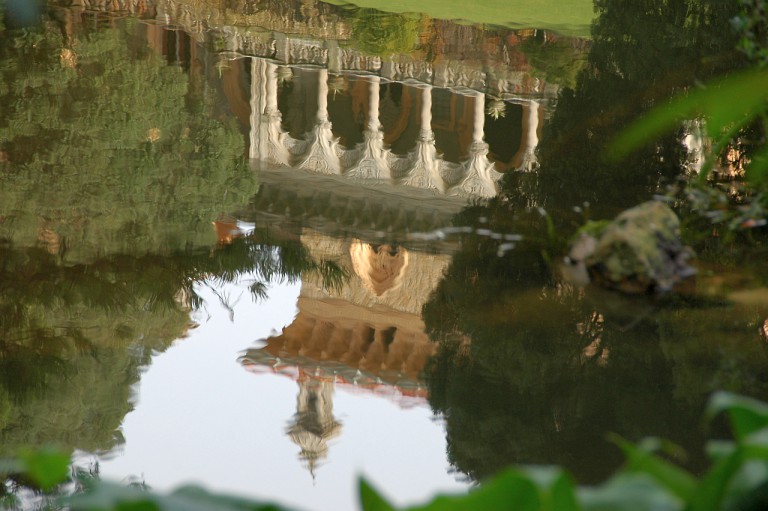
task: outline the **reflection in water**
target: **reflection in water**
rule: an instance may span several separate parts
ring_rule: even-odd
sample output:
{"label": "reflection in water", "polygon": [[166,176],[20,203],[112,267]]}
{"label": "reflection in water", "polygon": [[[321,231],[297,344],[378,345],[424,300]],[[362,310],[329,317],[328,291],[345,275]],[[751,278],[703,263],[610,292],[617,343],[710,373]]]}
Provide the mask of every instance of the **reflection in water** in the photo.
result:
{"label": "reflection in water", "polygon": [[[347,75],[331,94],[329,71],[292,68],[290,84],[279,85],[280,70],[288,68],[254,57],[250,62],[250,115],[251,159],[258,162],[261,188],[242,219],[290,237],[299,230],[303,244],[315,257],[335,261],[349,278],[339,288],[328,289],[310,275],[303,276],[296,319],[279,334],[266,340],[264,348],[249,350],[241,362],[253,372],[272,371],[291,375],[300,381],[297,417],[304,417],[304,397],[309,388],[337,385],[386,396],[402,405],[422,404],[426,393],[421,377],[426,361],[435,351],[419,317],[422,306],[440,278],[449,256],[422,252],[424,247],[402,245],[412,230],[427,231],[448,225],[465,200],[446,200],[446,196],[495,196],[497,174],[484,139],[486,123],[483,94],[473,93],[464,95],[440,88],[448,103],[433,105],[433,85],[384,84],[381,77]],[[315,434],[302,436],[316,448],[303,448],[300,455],[314,473],[316,457],[325,456],[326,446],[321,425]],[[292,54],[290,48],[300,42],[288,37],[281,42],[286,63],[307,57]],[[457,142],[461,149],[451,162],[438,153]],[[333,66],[336,47],[330,46],[327,66]],[[350,242],[334,238],[333,234],[358,237]],[[445,142],[437,145],[433,125]],[[529,131],[537,131],[537,122],[528,122]],[[535,144],[535,136],[527,135],[526,144]],[[461,152],[471,158],[461,162]]]}
{"label": "reflection in water", "polygon": [[68,452],[78,448],[105,453],[123,442],[120,424],[134,404],[133,387],[154,352],[163,351],[190,328],[189,309],[196,304],[192,283],[207,273],[222,275],[252,266],[248,251],[239,248],[211,253],[209,216],[238,204],[256,187],[242,160],[243,142],[235,126],[186,109],[185,99],[195,101],[201,114],[209,105],[179,69],[142,45],[136,46],[125,30],[108,26],[85,32],[70,11],[64,10],[41,32],[0,34],[0,58],[3,70],[0,102],[5,108],[0,127],[0,284],[0,383],[2,455],[12,455],[21,445],[38,446],[54,444]]}
{"label": "reflection in water", "polygon": [[[677,460],[698,474],[704,470],[707,462],[702,447],[706,435],[717,436],[728,434],[721,423],[705,431],[701,419],[707,398],[716,389],[726,389],[765,399],[768,395],[768,354],[757,332],[764,325],[767,303],[764,298],[764,274],[746,269],[741,261],[711,276],[706,271],[698,277],[697,290],[682,290],[678,296],[626,298],[608,291],[574,289],[552,276],[546,258],[558,248],[557,241],[541,236],[547,229],[547,219],[526,207],[530,196],[514,188],[486,206],[465,209],[455,220],[456,225],[523,234],[515,248],[499,257],[496,243],[484,236],[467,235],[422,313],[430,337],[439,344],[436,355],[426,367],[430,403],[435,411],[445,416],[449,455],[452,465],[475,480],[483,480],[511,463],[563,464],[579,481],[594,483],[604,480],[621,462],[620,450],[605,440],[606,431],[634,441],[646,436],[666,437],[684,448],[688,457]],[[722,295],[723,280],[753,287],[753,291]],[[712,252],[701,250],[699,263],[709,265],[719,257],[719,248],[711,243]]]}
{"label": "reflection in water", "polygon": [[[308,262],[300,244],[287,242],[276,248],[226,234],[218,240],[209,222],[242,206],[257,188],[254,176],[243,162],[243,137],[232,120],[215,118],[212,98],[203,93],[204,68],[189,76],[167,61],[169,34],[164,28],[114,20],[97,29],[86,29],[79,24],[93,15],[71,10],[58,11],[63,38],[54,25],[39,33],[0,34],[16,44],[0,44],[3,73],[2,104],[7,106],[1,127],[0,202],[0,393],[3,455],[13,454],[21,445],[40,446],[53,443],[65,450],[110,451],[123,442],[120,424],[135,402],[132,389],[154,353],[162,351],[192,328],[189,313],[201,304],[193,285],[206,278],[229,282],[245,271],[254,271],[259,279],[251,288],[254,297],[262,297],[264,284],[275,278],[294,278],[314,265],[329,280],[336,279],[333,267]],[[202,49],[192,45],[186,58],[188,69],[203,65]],[[138,43],[136,34],[149,40],[149,46]]]}
{"label": "reflection in water", "polygon": [[[198,2],[118,0],[119,14],[104,2],[86,1],[53,10],[42,32],[0,36],[4,115],[0,123],[0,430],[4,451],[57,440],[67,450],[109,451],[121,442],[120,423],[132,406],[131,388],[152,356],[191,329],[190,312],[200,305],[195,284],[232,282],[249,271],[253,298],[264,299],[270,280],[302,281],[294,321],[238,359],[250,371],[286,373],[300,383],[296,412],[286,431],[312,474],[329,456],[328,440],[341,435],[341,423],[333,415],[334,388],[385,396],[404,407],[428,404],[445,419],[449,460],[455,469],[478,481],[511,463],[561,463],[583,481],[599,481],[619,463],[619,451],[603,440],[607,430],[634,440],[652,434],[670,438],[688,449],[690,468],[703,468],[701,409],[709,391],[722,387],[762,397],[768,395],[764,341],[767,311],[760,299],[728,305],[696,295],[660,302],[584,292],[559,283],[549,268],[564,244],[555,230],[584,220],[564,211],[588,198],[599,211],[628,206],[656,191],[665,176],[673,176],[701,143],[693,132],[685,147],[672,138],[642,156],[642,165],[613,166],[602,162],[605,140],[654,98],[722,69],[733,39],[719,27],[731,16],[728,5],[707,1],[671,2],[656,10],[618,0],[601,3],[592,43],[559,37],[544,31],[485,29],[423,18],[417,39],[393,29],[375,45],[361,45],[372,29],[367,12],[351,21],[339,7],[313,2],[250,2],[241,13],[211,9]],[[450,226],[467,236],[441,239],[423,234]],[[237,299],[215,294],[233,322]],[[588,63],[561,70],[592,45]],[[514,235],[515,250],[498,251],[503,235]],[[264,30],[244,29],[255,20]]]}
{"label": "reflection in water", "polygon": [[267,339],[265,348],[249,351],[244,360],[254,363],[292,365],[307,369],[309,374],[320,373],[338,377],[345,382],[391,384],[405,391],[419,388],[421,370],[434,347],[425,334],[419,311],[439,280],[448,260],[446,255],[410,252],[407,257],[408,264],[403,264],[405,249],[382,255],[397,271],[397,279],[400,285],[379,293],[371,284],[370,273],[358,274],[352,271],[360,250],[367,250],[376,261],[381,257],[374,248],[356,241],[349,243],[306,230],[302,235],[302,241],[313,257],[334,261],[342,271],[352,276],[336,288],[329,288],[311,272],[303,274],[297,314],[292,324],[284,328],[281,334]]}
{"label": "reflection in water", "polygon": [[[454,67],[447,56],[435,67],[422,61],[384,61],[352,47],[276,33],[219,32],[197,39],[199,26],[184,11],[174,22],[190,31],[164,28],[179,5],[173,2],[119,2],[119,14],[104,3],[86,1],[52,9],[41,33],[3,34],[0,55],[3,66],[2,104],[10,106],[0,125],[0,235],[2,239],[0,348],[3,451],[9,455],[22,444],[39,446],[52,441],[69,451],[111,452],[122,442],[121,423],[136,401],[131,391],[151,359],[194,326],[189,317],[202,303],[196,290],[205,281],[233,322],[238,297],[216,292],[217,286],[235,281],[246,271],[255,278],[249,290],[254,299],[264,299],[268,281],[303,278],[298,317],[263,349],[249,351],[242,363],[278,370],[294,366],[300,385],[296,414],[287,431],[312,473],[327,453],[327,441],[342,431],[331,410],[335,384],[387,396],[403,406],[425,404],[426,391],[420,374],[435,348],[425,333],[420,311],[449,261],[447,244],[414,244],[407,232],[443,227],[465,203],[464,196],[481,197],[496,194],[495,165],[508,169],[513,154],[499,153],[483,137],[492,130],[484,112],[484,92],[456,90],[469,85],[479,90],[502,68],[485,69],[480,61]],[[545,103],[553,91],[539,93],[511,73],[493,79],[495,91],[515,113],[532,103],[527,93]],[[522,144],[520,119],[511,113],[516,129],[496,147]],[[211,59],[206,44],[227,47],[220,59]],[[342,232],[355,234],[353,243],[337,236]],[[421,83],[401,84],[419,76]],[[143,22],[125,15],[133,11]]]}
{"label": "reflection in water", "polygon": [[541,178],[539,193],[546,208],[574,206],[588,201],[600,216],[614,216],[617,212],[642,202],[675,180],[683,171],[695,169],[696,154],[681,143],[690,135],[696,137],[696,122],[687,123],[679,133],[669,135],[658,142],[634,153],[631,160],[614,162],[605,157],[606,145],[626,126],[656,103],[716,76],[746,65],[745,57],[736,50],[737,32],[730,29],[730,20],[739,12],[737,3],[714,0],[680,0],[672,2],[653,1],[648,6],[629,1],[613,0],[596,6],[597,17],[592,29],[593,47],[573,89],[562,90],[557,101],[557,108],[543,130],[540,148]]}
{"label": "reflection in water", "polygon": [[[383,125],[379,115],[386,112],[380,100],[391,98],[392,86],[382,92],[381,77],[351,78],[351,91],[333,92],[334,110],[329,110],[329,77],[326,68],[315,71],[298,70],[286,97],[280,98],[276,64],[256,58],[251,61],[251,81],[250,157],[264,166],[292,166],[321,174],[342,175],[354,180],[385,182],[435,190],[452,195],[475,197],[493,197],[496,193],[496,183],[502,175],[495,171],[498,162],[489,159],[489,144],[484,141],[486,119],[484,94],[452,95],[457,105],[450,107],[449,115],[454,116],[458,110],[464,118],[464,122],[449,129],[458,131],[459,140],[467,138],[462,147],[468,157],[465,161],[451,162],[439,155],[432,129],[432,86],[399,86],[400,105],[390,104],[401,121]],[[538,118],[538,103],[523,100],[523,111],[527,114],[521,124],[525,129],[521,140],[514,140],[521,148],[509,160],[519,169],[534,168],[533,151],[537,140]],[[315,122],[308,128],[304,127],[303,116],[308,105],[316,105]],[[282,100],[291,106],[286,116],[290,129],[283,131],[283,117],[279,105]],[[405,130],[405,123],[412,119],[421,125],[418,135]],[[408,146],[412,146],[416,137],[416,147],[399,155],[394,149],[409,139]],[[339,136],[362,140],[351,147],[341,145]],[[349,101],[357,115],[350,116],[344,105]],[[360,116],[364,121],[360,127],[356,122]],[[391,150],[385,143],[389,138]]]}
{"label": "reflection in water", "polygon": [[173,292],[181,286],[178,280],[168,294],[148,277],[162,266],[149,260],[131,259],[94,261],[91,267],[82,266],[68,267],[59,265],[56,257],[41,249],[19,249],[6,244],[0,247],[0,371],[0,387],[2,456],[12,455],[23,445],[41,446],[55,444],[66,450],[77,448],[106,452],[123,442],[119,427],[125,414],[131,409],[132,395],[131,386],[138,381],[142,366],[148,364],[154,350],[165,350],[174,339],[183,337],[190,326],[187,311],[173,300]]}
{"label": "reflection in water", "polygon": [[[58,65],[62,38],[52,29],[44,32],[38,42],[31,33],[17,41],[19,48],[3,45],[3,60],[10,66],[4,77],[16,86],[4,89],[3,104],[10,106],[0,130],[5,156],[0,193],[0,235],[18,246],[42,246],[59,255],[63,264],[81,263],[105,254],[130,254],[165,253],[210,245],[213,240],[209,222],[219,214],[239,207],[258,187],[242,158],[244,141],[233,121],[210,118],[211,102],[177,66],[169,66],[162,56],[141,46],[136,50],[128,30],[107,28],[83,35],[64,25],[78,58],[74,68]],[[151,39],[162,29],[144,26],[135,28]],[[187,100],[196,106],[187,109]]]}
{"label": "reflection in water", "polygon": [[307,468],[314,479],[315,469],[320,461],[327,456],[328,448],[327,441],[340,434],[342,425],[333,417],[333,386],[331,382],[315,379],[303,375],[299,380],[300,391],[297,397],[297,412],[287,430],[290,439],[301,448],[299,458],[306,462]]}
{"label": "reflection in water", "polygon": [[[757,312],[750,307],[721,308],[713,304],[697,310],[675,302],[665,308],[640,298],[623,303],[615,296],[587,296],[560,286],[527,284],[493,263],[497,256],[489,250],[485,256],[472,257],[465,262],[457,255],[430,303],[425,306],[425,321],[433,339],[439,342],[438,354],[431,362],[427,380],[432,408],[445,415],[450,459],[456,469],[482,480],[511,463],[549,463],[565,465],[581,482],[601,482],[621,461],[619,450],[604,440],[607,431],[635,441],[649,435],[672,439],[688,452],[687,465],[697,473],[707,465],[701,448],[705,435],[700,418],[709,392],[724,388],[765,398],[768,394],[768,357],[753,328],[765,311]],[[727,346],[723,344],[721,317],[728,317]],[[485,298],[492,289],[494,293],[492,302]],[[715,435],[726,432],[716,428]]]}
{"label": "reflection in water", "polygon": [[323,419],[313,435],[296,436],[298,430],[292,426],[289,432],[294,441],[303,440],[301,458],[307,461],[314,475],[315,460],[325,456],[327,437],[340,432],[340,426],[332,420],[331,409],[332,388],[336,385],[389,398],[402,406],[424,405],[426,394],[421,372],[436,347],[425,334],[419,311],[439,280],[450,256],[425,253],[388,245],[375,246],[356,240],[349,242],[306,229],[302,233],[302,241],[313,257],[334,261],[350,277],[339,287],[331,289],[310,273],[303,274],[297,314],[293,322],[279,334],[266,339],[264,348],[248,350],[241,362],[252,372],[275,372],[288,375],[297,380],[300,386],[296,425],[316,416],[306,413],[307,406],[325,407],[317,415]]}
{"label": "reflection in water", "polygon": [[403,273],[408,264],[408,251],[403,248],[387,245],[374,246],[355,241],[350,244],[350,254],[354,270],[357,276],[361,278],[368,289],[378,296],[384,293],[398,288],[402,282]]}

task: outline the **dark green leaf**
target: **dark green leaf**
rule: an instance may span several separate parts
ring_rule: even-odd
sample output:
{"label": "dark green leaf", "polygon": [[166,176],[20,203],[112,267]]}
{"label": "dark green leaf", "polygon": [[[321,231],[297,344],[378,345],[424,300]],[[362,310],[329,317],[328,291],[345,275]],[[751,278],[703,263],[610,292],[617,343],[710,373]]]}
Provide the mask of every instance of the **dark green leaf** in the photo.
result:
{"label": "dark green leaf", "polygon": [[740,469],[734,476],[728,486],[727,491],[723,498],[722,509],[737,509],[742,511],[746,509],[758,509],[756,508],[745,507],[745,502],[751,500],[755,494],[755,490],[768,484],[768,467],[764,461],[748,461],[743,463]]}
{"label": "dark green leaf", "polygon": [[359,485],[360,499],[362,511],[394,511],[393,506],[386,501],[381,495],[368,484],[365,480],[361,479]]}
{"label": "dark green leaf", "polygon": [[724,441],[714,440],[706,443],[706,451],[708,456],[714,463],[730,455],[735,451],[737,447],[735,443],[731,441]]}
{"label": "dark green leaf", "polygon": [[742,465],[743,461],[740,449],[736,449],[732,454],[723,458],[719,461],[709,470],[700,483],[698,488],[691,500],[690,511],[708,511],[720,508],[726,492],[727,487],[731,480],[738,471]]}
{"label": "dark green leaf", "polygon": [[68,455],[52,449],[44,449],[36,451],[27,450],[23,451],[19,454],[19,458],[22,470],[34,483],[44,490],[48,490],[68,480],[70,459]]}
{"label": "dark green leaf", "polygon": [[621,448],[627,458],[627,464],[624,471],[647,474],[659,484],[683,500],[687,500],[695,490],[697,481],[691,474],[675,465],[655,455],[654,452],[661,448],[661,442],[656,439],[646,439],[639,447],[616,436],[611,439]]}
{"label": "dark green leaf", "polygon": [[540,509],[543,511],[577,511],[581,509],[576,498],[576,487],[573,481],[569,475],[559,467],[524,467],[522,469],[538,487],[540,493],[541,501]]}
{"label": "dark green leaf", "polygon": [[764,428],[768,427],[768,405],[754,399],[726,392],[717,392],[711,398],[707,408],[707,418],[711,420],[715,416],[723,412],[727,412],[735,435],[738,441],[742,439],[748,435]]}
{"label": "dark green leaf", "polygon": [[529,477],[517,470],[506,470],[467,495],[453,496],[439,496],[427,505],[413,508],[414,511],[451,511],[480,510],[485,509],[497,511],[509,510],[514,511],[537,511],[542,509],[542,502],[537,487]]}
{"label": "dark green leaf", "polygon": [[761,111],[768,96],[768,70],[751,70],[718,80],[701,89],[691,91],[675,98],[668,104],[659,105],[633,124],[618,136],[609,149],[612,158],[619,159],[635,149],[664,133],[674,129],[681,120],[701,116],[707,120],[708,131],[715,136],[732,124],[743,126],[753,119]]}
{"label": "dark green leaf", "polygon": [[579,492],[579,499],[585,511],[667,511],[680,510],[684,509],[684,503],[678,498],[659,484],[652,478],[646,474],[634,473],[620,473],[598,488],[582,488]]}

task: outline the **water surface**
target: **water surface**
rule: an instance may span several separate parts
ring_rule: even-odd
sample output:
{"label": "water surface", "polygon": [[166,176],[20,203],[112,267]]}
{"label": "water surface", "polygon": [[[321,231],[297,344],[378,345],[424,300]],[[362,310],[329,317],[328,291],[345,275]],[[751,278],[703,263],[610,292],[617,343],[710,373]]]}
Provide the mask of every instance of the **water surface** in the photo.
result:
{"label": "water surface", "polygon": [[600,6],[587,38],[582,4],[560,13],[582,21],[554,20],[548,11],[501,19],[498,26],[455,23],[434,12],[399,14],[314,2],[162,2],[48,3],[39,28],[18,30],[9,14],[0,35],[0,387],[2,455],[11,455],[21,446],[55,444],[108,479],[137,481],[165,490],[188,482],[308,509],[353,509],[358,476],[364,475],[400,504],[419,502],[438,492],[461,491],[512,463],[563,464],[584,484],[602,481],[621,461],[618,450],[604,438],[611,431],[633,440],[654,434],[678,442],[689,454],[679,461],[696,472],[706,467],[702,446],[707,434],[726,434],[720,424],[707,431],[700,420],[708,393],[723,388],[765,398],[768,294],[763,233],[755,231],[750,248],[730,242],[680,204],[686,239],[698,252],[696,280],[671,297],[630,297],[570,284],[556,270],[567,238],[587,218],[606,218],[666,190],[697,158],[673,136],[638,154],[633,162],[610,163],[602,158],[608,139],[655,100],[740,65],[727,24],[735,7],[727,3],[671,2],[663,12],[616,0]]}

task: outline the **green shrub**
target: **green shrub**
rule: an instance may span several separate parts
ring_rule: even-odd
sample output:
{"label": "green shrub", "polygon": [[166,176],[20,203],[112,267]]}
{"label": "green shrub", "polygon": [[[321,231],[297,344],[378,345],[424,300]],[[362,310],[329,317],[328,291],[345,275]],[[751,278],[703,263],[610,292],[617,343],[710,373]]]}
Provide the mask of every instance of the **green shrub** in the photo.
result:
{"label": "green shrub", "polygon": [[[720,392],[711,396],[706,419],[711,420],[722,414],[727,415],[734,438],[730,440],[712,440],[706,445],[712,466],[700,477],[688,472],[668,460],[680,449],[667,442],[652,438],[633,444],[615,436],[610,439],[623,450],[626,461],[621,469],[601,485],[591,487],[577,486],[567,472],[560,468],[531,466],[510,468],[465,495],[436,497],[428,504],[406,508],[412,511],[504,510],[508,509],[517,511],[680,510],[688,511],[762,509],[768,504],[768,404],[731,393]],[[226,511],[243,510],[286,510],[280,506],[230,496],[213,494],[194,486],[183,487],[164,495],[150,491],[145,484],[127,487],[101,481],[96,477],[79,472],[75,476],[79,490],[74,494],[58,499],[59,504],[73,510],[91,511],[196,510]],[[0,470],[28,483],[31,487],[44,490],[69,481],[67,457],[51,451],[23,452],[16,460],[0,462]],[[360,506],[363,511],[385,511],[397,509],[363,479],[360,483]]]}

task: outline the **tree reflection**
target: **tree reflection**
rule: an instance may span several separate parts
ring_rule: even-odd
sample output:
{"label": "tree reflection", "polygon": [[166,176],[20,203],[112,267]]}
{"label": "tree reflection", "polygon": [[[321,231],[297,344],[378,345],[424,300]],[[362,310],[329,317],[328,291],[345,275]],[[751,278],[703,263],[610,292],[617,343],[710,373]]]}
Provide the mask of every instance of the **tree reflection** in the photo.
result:
{"label": "tree reflection", "polygon": [[668,438],[684,447],[689,457],[680,461],[696,471],[704,468],[702,413],[708,394],[716,389],[728,389],[764,398],[768,395],[768,362],[758,330],[768,310],[752,306],[729,306],[701,299],[660,301],[646,297],[629,299],[613,293],[579,290],[551,279],[536,245],[521,244],[501,259],[487,239],[467,239],[461,252],[455,256],[444,279],[424,309],[424,319],[433,340],[438,342],[438,352],[426,370],[432,408],[445,417],[449,459],[456,469],[479,481],[508,465],[520,463],[559,464],[571,470],[579,481],[591,483],[603,480],[621,461],[619,450],[605,439],[610,431],[635,441],[648,435]]}
{"label": "tree reflection", "polygon": [[220,247],[138,256],[115,254],[92,260],[88,264],[62,265],[55,256],[40,248],[16,248],[7,243],[0,246],[0,360],[0,455],[10,455],[21,445],[41,446],[54,443],[67,450],[107,451],[122,442],[119,427],[125,414],[132,409],[132,386],[138,382],[143,367],[149,363],[153,353],[164,350],[192,326],[189,316],[190,309],[200,304],[193,285],[204,280],[231,282],[247,272],[253,274],[257,284],[284,279],[298,279],[303,271],[317,271],[325,281],[332,282],[340,278],[332,265],[311,260],[299,242],[284,242],[280,248],[245,237]]}
{"label": "tree reflection", "polygon": [[[468,236],[423,312],[427,329],[440,347],[427,372],[431,405],[445,417],[449,457],[455,468],[478,481],[513,463],[559,464],[569,468],[580,482],[599,482],[617,467],[621,453],[604,438],[609,431],[633,440],[650,435],[668,438],[684,447],[689,457],[680,461],[699,471],[706,461],[700,447],[704,440],[700,419],[708,392],[721,387],[765,398],[768,393],[765,349],[757,333],[768,311],[763,307],[735,306],[697,298],[658,300],[581,291],[557,281],[549,267],[564,251],[564,233],[571,232],[585,221],[569,209],[590,200],[593,216],[606,217],[649,197],[663,180],[680,176],[685,154],[674,136],[636,156],[635,163],[609,164],[603,159],[606,145],[618,130],[657,100],[706,77],[741,65],[733,52],[736,36],[728,31],[728,21],[738,9],[734,3],[703,0],[645,1],[601,0],[596,3],[599,16],[593,26],[593,44],[586,67],[579,74],[575,88],[563,90],[539,145],[541,166],[538,177],[506,176],[503,193],[486,207],[467,208],[455,223],[495,232],[522,234],[524,240],[499,258],[498,243],[487,236]],[[553,215],[536,211],[544,205]]]}
{"label": "tree reflection", "polygon": [[211,99],[179,67],[167,65],[165,59],[134,37],[147,27],[129,19],[88,30],[71,19],[61,25],[49,19],[41,30],[0,32],[0,189],[0,456],[12,455],[21,446],[55,444],[65,450],[108,451],[123,441],[118,427],[132,406],[132,388],[155,352],[164,350],[191,327],[189,313],[201,304],[194,287],[199,282],[233,282],[248,272],[255,280],[250,287],[255,299],[261,298],[269,281],[298,279],[303,271],[317,271],[330,285],[342,278],[336,266],[311,259],[299,241],[273,241],[263,229],[244,237],[217,238],[211,221],[245,206],[258,186],[244,159],[243,138],[233,120],[215,118]]}
{"label": "tree reflection", "polygon": [[96,255],[117,252],[139,254],[212,244],[216,241],[209,223],[219,215],[244,205],[258,186],[244,159],[244,140],[233,119],[213,119],[213,102],[189,82],[191,77],[133,38],[146,27],[125,19],[120,26],[93,31],[64,24],[62,35],[50,21],[42,32],[6,33],[0,50],[1,76],[0,101],[5,107],[0,129],[0,235],[27,246],[43,246],[66,262],[83,262]]}
{"label": "tree reflection", "polygon": [[371,55],[384,56],[401,53],[407,54],[413,50],[416,45],[417,39],[425,23],[416,15],[408,15],[387,13],[365,8],[359,8],[351,15],[351,24],[354,37],[360,50]]}
{"label": "tree reflection", "polygon": [[737,34],[731,29],[730,21],[738,12],[738,3],[715,0],[651,0],[638,2],[622,0],[597,0],[595,4],[598,16],[592,27],[593,44],[586,67],[579,73],[575,88],[561,90],[552,118],[543,131],[540,149],[542,199],[550,208],[555,204],[573,206],[588,201],[603,211],[611,212],[645,200],[659,188],[659,184],[674,178],[681,172],[685,156],[679,138],[672,136],[634,155],[632,160],[614,164],[605,162],[605,147],[619,131],[655,103],[666,99],[674,93],[745,64],[735,49]]}
{"label": "tree reflection", "polygon": [[[763,290],[727,301],[692,292],[668,297],[626,297],[614,292],[578,289],[560,281],[552,270],[565,248],[563,231],[572,230],[583,221],[576,212],[557,212],[558,227],[544,210],[533,207],[535,176],[508,177],[504,194],[487,205],[468,208],[456,217],[455,225],[472,227],[423,311],[426,329],[439,348],[426,371],[431,406],[445,418],[449,458],[454,468],[479,481],[514,463],[562,464],[584,483],[600,482],[622,462],[619,450],[605,439],[610,431],[634,441],[649,435],[667,438],[683,447],[688,456],[677,460],[695,471],[702,471],[707,461],[701,449],[705,435],[701,419],[708,394],[717,389],[727,389],[765,399],[768,395],[768,360],[760,333],[768,312]],[[493,233],[516,234],[522,239],[512,249],[501,251]],[[699,255],[706,265],[723,249],[715,246],[713,255],[705,249]],[[736,264],[730,267],[731,272],[745,271]],[[717,425],[714,437],[724,431]]]}

